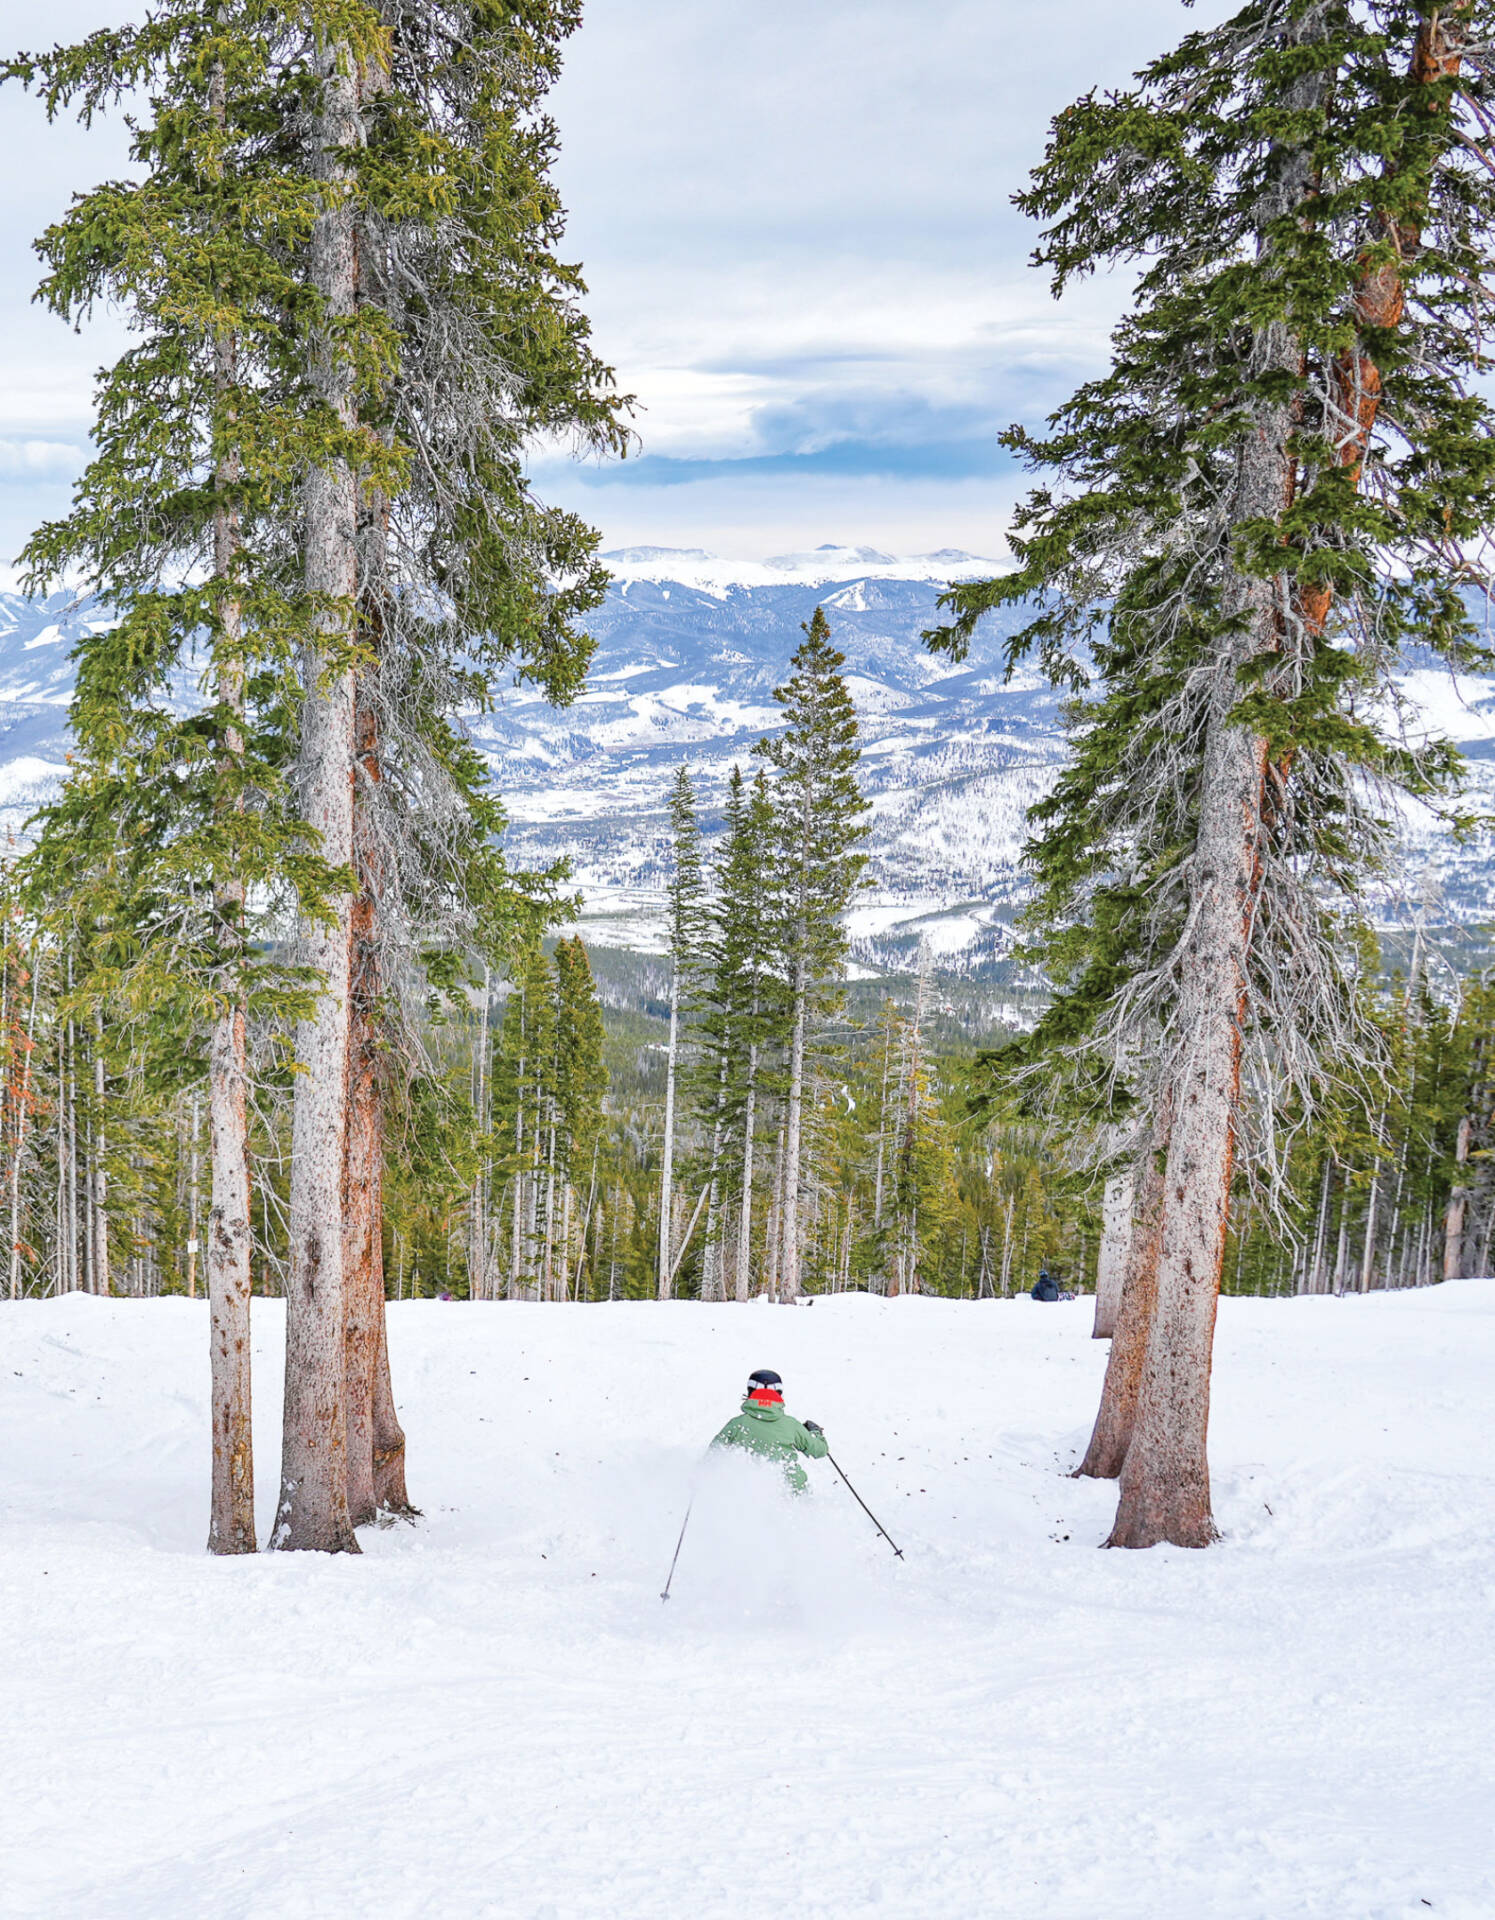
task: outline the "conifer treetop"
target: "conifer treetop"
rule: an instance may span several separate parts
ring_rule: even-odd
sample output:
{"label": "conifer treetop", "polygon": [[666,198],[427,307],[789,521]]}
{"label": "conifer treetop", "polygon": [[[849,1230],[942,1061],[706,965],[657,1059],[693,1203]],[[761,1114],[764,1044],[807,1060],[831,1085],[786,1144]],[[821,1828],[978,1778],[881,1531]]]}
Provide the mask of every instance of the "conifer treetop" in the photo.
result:
{"label": "conifer treetop", "polygon": [[[1102,263],[1140,263],[1135,301],[1113,336],[1111,367],[1056,410],[1044,435],[1013,427],[1005,442],[1046,475],[1015,515],[1012,573],[945,593],[952,623],[925,638],[960,659],[986,611],[1023,602],[1032,615],[1008,644],[1008,669],[1035,652],[1053,679],[1086,695],[1070,712],[1071,758],[1050,796],[1032,811],[1033,922],[1058,997],[1023,1057],[1067,1058],[1103,1107],[1155,1053],[1177,991],[1206,731],[1220,706],[1267,741],[1269,794],[1246,1015],[1248,1085],[1286,1084],[1309,1103],[1323,1074],[1368,1056],[1355,985],[1367,952],[1356,901],[1390,857],[1399,793],[1448,806],[1461,770],[1451,746],[1404,732],[1394,672],[1409,642],[1461,663],[1483,659],[1480,630],[1495,493],[1495,415],[1484,396],[1490,314],[1486,260],[1495,223],[1489,56],[1495,9],[1477,0],[1436,10],[1398,0],[1254,0],[1219,27],[1191,34],[1120,94],[1084,97],[1055,119],[1046,155],[1016,204],[1046,223],[1037,257],[1057,289]],[[1264,417],[1287,417],[1290,484],[1277,511],[1245,515],[1236,507],[1238,465]],[[1244,582],[1261,584],[1277,606],[1275,644],[1235,667]]]}
{"label": "conifer treetop", "polygon": [[760,741],[754,750],[775,770],[767,788],[773,813],[777,872],[771,876],[776,901],[787,924],[790,942],[801,949],[812,980],[837,974],[844,959],[846,938],[841,919],[863,877],[867,858],[863,851],[869,807],[857,780],[860,751],[856,713],[842,673],[846,658],[833,645],[824,609],[817,608],[793,657],[789,681],[774,690],[786,722],[783,732]]}

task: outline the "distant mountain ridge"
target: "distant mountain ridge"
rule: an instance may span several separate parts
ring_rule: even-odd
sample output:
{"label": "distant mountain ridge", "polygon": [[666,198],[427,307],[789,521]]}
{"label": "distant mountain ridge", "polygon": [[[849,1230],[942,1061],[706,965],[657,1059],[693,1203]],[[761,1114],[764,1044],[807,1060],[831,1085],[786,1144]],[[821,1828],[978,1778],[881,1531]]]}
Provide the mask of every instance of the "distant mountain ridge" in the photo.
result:
{"label": "distant mountain ridge", "polygon": [[867,548],[827,547],[753,563],[720,560],[699,552],[616,550],[606,555],[616,583],[588,624],[599,645],[585,693],[562,715],[521,691],[474,724],[512,816],[511,845],[528,862],[569,852],[595,936],[624,944],[651,942],[668,853],[664,799],[676,765],[690,764],[712,832],[731,767],[751,768],[754,743],[780,723],[773,695],[816,605],[826,609],[862,724],[864,788],[873,804],[869,885],[851,916],[863,965],[899,964],[927,937],[944,963],[979,968],[1009,950],[1011,918],[1024,893],[1018,865],[1026,808],[1050,786],[1063,758],[1057,695],[1034,674],[1003,684],[1001,642],[1018,620],[987,622],[966,664],[930,655],[919,636],[939,621],[938,594],[951,577],[985,578],[997,563],[953,550],[908,560]]}
{"label": "distant mountain ridge", "polygon": [[[873,804],[868,887],[850,917],[859,967],[868,972],[907,965],[923,937],[946,968],[985,974],[1011,949],[1011,922],[1027,891],[1020,863],[1027,809],[1049,789],[1064,759],[1059,695],[1031,670],[1004,679],[1003,643],[1023,620],[1020,608],[987,618],[962,665],[928,653],[920,635],[939,621],[938,594],[948,581],[989,576],[997,563],[952,549],[903,559],[866,547],[829,546],[754,562],[723,560],[700,549],[622,548],[605,555],[616,579],[589,623],[598,647],[586,688],[571,708],[555,710],[531,688],[509,687],[494,710],[467,716],[510,814],[509,848],[517,864],[538,865],[568,855],[584,902],[583,931],[598,943],[657,947],[668,848],[665,794],[682,760],[695,774],[711,834],[732,765],[753,766],[752,746],[779,723],[773,696],[814,607],[825,606],[862,723],[864,787]],[[0,813],[13,832],[55,790],[65,768],[71,646],[108,620],[97,604],[0,594]],[[1495,813],[1495,684],[1418,666],[1400,678],[1421,721],[1459,740],[1471,757],[1471,804]],[[1449,919],[1495,918],[1495,848],[1486,834],[1459,848],[1414,808],[1407,816],[1408,892],[1416,898],[1432,871]],[[177,697],[195,702],[194,674],[183,671]]]}

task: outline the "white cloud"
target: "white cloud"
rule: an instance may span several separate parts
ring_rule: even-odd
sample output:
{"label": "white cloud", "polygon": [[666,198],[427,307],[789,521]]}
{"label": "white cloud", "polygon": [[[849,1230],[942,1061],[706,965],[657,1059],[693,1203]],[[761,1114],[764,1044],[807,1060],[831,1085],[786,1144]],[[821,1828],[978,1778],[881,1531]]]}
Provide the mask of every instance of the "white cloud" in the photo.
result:
{"label": "white cloud", "polygon": [[84,457],[84,451],[77,443],[0,437],[0,484],[38,478],[69,478],[76,472]]}
{"label": "white cloud", "polygon": [[[712,463],[695,482],[680,473],[598,486],[595,474],[544,474],[548,490],[585,508],[610,543],[700,544],[728,552],[866,539],[905,552],[950,543],[988,550],[1015,488],[997,469],[973,479],[967,450],[1013,418],[1036,418],[1100,360],[1123,290],[1104,279],[1079,286],[1058,310],[1028,260],[1035,234],[1009,202],[1043,147],[1048,120],[1085,89],[1121,84],[1141,62],[1228,9],[1212,0],[1187,13],[1177,0],[1072,0],[1058,12],[1005,0],[589,0],[552,105],[562,137],[558,179],[571,216],[565,254],[584,265],[596,346],[643,405],[638,422],[647,455]],[[78,337],[27,303],[38,271],[28,242],[80,190],[123,169],[125,145],[118,121],[84,135],[8,88],[0,92],[0,310],[0,437],[82,450],[93,367],[119,350],[119,322],[107,317]],[[45,44],[137,16],[143,0],[4,0],[6,43]],[[724,472],[720,464],[840,448],[845,471]],[[12,487],[0,490],[0,557],[25,533]],[[856,443],[878,450],[854,473]],[[29,477],[62,481],[62,465]],[[905,447],[901,473],[886,454]]]}

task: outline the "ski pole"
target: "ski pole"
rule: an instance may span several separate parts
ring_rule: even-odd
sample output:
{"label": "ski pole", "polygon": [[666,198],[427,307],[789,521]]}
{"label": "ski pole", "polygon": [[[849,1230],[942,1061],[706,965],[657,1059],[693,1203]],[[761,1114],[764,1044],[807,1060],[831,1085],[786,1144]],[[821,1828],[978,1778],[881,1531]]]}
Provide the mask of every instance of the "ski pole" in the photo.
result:
{"label": "ski pole", "polygon": [[687,1508],[675,1549],[665,1587],[660,1596],[663,1601],[667,1602],[670,1596],[670,1589],[693,1505],[693,1498]]}
{"label": "ski pole", "polygon": [[896,1545],[867,1506],[833,1456],[827,1451],[827,1458],[873,1524],[878,1534],[885,1539],[898,1558],[903,1558],[903,1552]]}

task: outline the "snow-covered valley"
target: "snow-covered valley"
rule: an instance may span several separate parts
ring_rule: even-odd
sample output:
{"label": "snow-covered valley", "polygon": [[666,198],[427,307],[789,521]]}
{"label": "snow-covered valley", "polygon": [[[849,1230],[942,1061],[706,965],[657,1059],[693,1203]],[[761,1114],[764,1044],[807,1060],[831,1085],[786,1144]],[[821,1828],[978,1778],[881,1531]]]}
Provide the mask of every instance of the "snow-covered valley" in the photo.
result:
{"label": "snow-covered valley", "polygon": [[[364,1533],[364,1557],[206,1557],[206,1304],[64,1297],[0,1307],[0,1604],[7,1787],[0,1799],[0,1913],[21,1920],[407,1920],[733,1920],[757,1908],[803,1920],[1284,1920],[1489,1920],[1495,1904],[1491,1851],[1495,1478],[1488,1433],[1495,1280],[1399,1294],[1221,1302],[1212,1440],[1219,1548],[1100,1553],[1114,1489],[1067,1478],[1092,1416],[1106,1349],[1089,1338],[1090,1305],[827,1297],[812,1306],[391,1304],[391,1348],[421,1525]],[[753,1366],[782,1370],[794,1410],[823,1421],[836,1456],[906,1553],[897,1563],[822,1462],[809,1500],[790,1504],[753,1462],[702,1469],[702,1452]],[[275,1490],[281,1307],[255,1302],[260,1518],[266,1532]],[[691,1490],[696,1502],[668,1607],[657,1597]]]}

